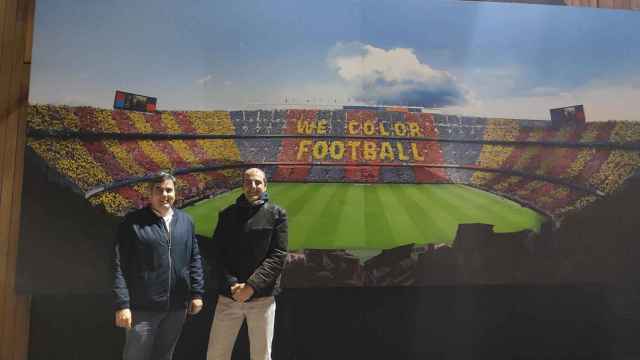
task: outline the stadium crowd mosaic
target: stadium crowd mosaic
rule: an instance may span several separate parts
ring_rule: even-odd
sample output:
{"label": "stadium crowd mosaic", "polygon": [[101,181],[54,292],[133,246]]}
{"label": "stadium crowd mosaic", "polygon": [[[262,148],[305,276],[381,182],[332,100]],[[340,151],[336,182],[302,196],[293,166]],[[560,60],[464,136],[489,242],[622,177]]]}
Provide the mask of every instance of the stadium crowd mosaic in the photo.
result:
{"label": "stadium crowd mosaic", "polygon": [[422,183],[450,183],[470,185],[517,201],[558,219],[620,189],[640,166],[640,124],[626,121],[596,122],[555,129],[548,121],[462,117],[438,114],[351,110],[197,111],[144,113],[81,107],[37,105],[29,107],[27,147],[65,184],[111,214],[120,215],[133,208],[142,206],[145,196],[144,177],[162,169],[176,170],[183,203],[222,193],[237,187],[242,165],[265,166],[272,181],[289,182]]}

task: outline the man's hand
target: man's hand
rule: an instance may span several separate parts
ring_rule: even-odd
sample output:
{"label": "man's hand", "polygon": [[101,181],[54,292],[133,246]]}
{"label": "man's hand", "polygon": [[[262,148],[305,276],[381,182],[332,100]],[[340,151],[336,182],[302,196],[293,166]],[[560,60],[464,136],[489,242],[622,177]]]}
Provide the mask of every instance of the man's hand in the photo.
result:
{"label": "man's hand", "polygon": [[116,311],[115,316],[115,325],[118,327],[127,328],[125,329],[130,329],[132,325],[132,315],[130,309],[126,308],[127,309],[123,309]]}
{"label": "man's hand", "polygon": [[248,300],[254,293],[254,289],[250,286],[245,284],[245,283],[241,283],[236,285],[236,286],[240,285],[239,286],[234,292],[232,286],[232,294],[234,300],[238,302],[244,302]]}
{"label": "man's hand", "polygon": [[194,315],[198,314],[201,310],[203,306],[203,300],[199,298],[195,298],[197,299],[192,299],[189,308],[189,313],[190,315]]}
{"label": "man's hand", "polygon": [[233,296],[238,290],[244,286],[244,284],[242,283],[237,283],[230,287],[230,291],[232,295]]}

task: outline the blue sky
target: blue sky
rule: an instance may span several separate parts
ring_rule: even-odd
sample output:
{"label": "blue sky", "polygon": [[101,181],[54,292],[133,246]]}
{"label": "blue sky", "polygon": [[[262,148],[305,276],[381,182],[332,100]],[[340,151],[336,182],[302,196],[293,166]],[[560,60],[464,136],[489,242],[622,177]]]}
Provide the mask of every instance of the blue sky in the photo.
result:
{"label": "blue sky", "polygon": [[111,107],[115,88],[157,97],[160,109],[227,109],[279,108],[296,104],[307,107],[328,107],[351,103],[404,104],[437,107],[444,113],[546,119],[550,108],[584,103],[589,120],[625,119],[640,120],[638,112],[629,105],[640,99],[640,25],[640,12],[554,6],[467,2],[455,0],[333,1],[311,2],[287,1],[189,1],[60,0],[37,2],[30,100],[34,103],[55,103]]}

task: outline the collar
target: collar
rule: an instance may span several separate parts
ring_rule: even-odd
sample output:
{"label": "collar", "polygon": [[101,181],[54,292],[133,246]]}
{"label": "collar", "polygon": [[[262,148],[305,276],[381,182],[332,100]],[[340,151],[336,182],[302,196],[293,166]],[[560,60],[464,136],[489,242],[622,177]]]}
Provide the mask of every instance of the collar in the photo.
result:
{"label": "collar", "polygon": [[169,221],[173,216],[174,213],[173,208],[170,208],[168,212],[167,212],[165,216],[163,216],[158,212],[150,206],[149,207],[149,208],[154,215],[165,220],[165,222]]}
{"label": "collar", "polygon": [[262,193],[259,200],[258,200],[254,203],[249,203],[244,194],[241,194],[236,200],[236,204],[241,207],[246,208],[258,207],[264,204],[269,201],[269,197],[267,192],[263,192],[265,193]]}

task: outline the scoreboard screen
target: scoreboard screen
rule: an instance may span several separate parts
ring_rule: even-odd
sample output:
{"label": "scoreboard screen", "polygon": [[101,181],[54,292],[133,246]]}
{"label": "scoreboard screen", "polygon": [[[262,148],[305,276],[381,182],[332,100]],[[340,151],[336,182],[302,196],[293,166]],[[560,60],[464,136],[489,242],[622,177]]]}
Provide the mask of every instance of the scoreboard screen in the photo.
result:
{"label": "scoreboard screen", "polygon": [[583,105],[577,105],[561,108],[551,109],[550,112],[552,124],[553,126],[560,127],[568,125],[582,125],[586,122],[586,118]]}
{"label": "scoreboard screen", "polygon": [[156,110],[157,98],[140,95],[117,90],[115,94],[114,105],[114,109],[128,110],[144,112],[155,112]]}

